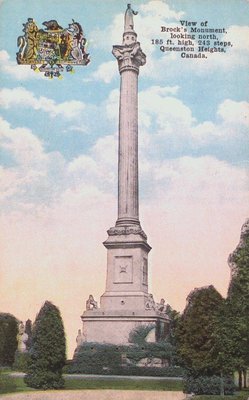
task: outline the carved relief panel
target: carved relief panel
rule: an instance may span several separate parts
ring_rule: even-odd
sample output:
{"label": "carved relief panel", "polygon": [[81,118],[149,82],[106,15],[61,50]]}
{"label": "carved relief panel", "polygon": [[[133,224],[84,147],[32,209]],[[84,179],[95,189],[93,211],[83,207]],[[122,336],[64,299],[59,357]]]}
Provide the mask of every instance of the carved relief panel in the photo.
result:
{"label": "carved relief panel", "polygon": [[114,262],[114,266],[115,270],[114,275],[114,283],[132,283],[133,281],[133,261],[132,256],[116,256]]}

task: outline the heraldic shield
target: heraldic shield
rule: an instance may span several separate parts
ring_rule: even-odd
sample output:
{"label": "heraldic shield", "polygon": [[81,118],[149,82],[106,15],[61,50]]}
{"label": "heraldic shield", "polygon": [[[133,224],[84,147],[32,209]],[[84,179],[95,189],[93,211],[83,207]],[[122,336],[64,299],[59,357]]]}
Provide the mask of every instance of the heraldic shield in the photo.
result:
{"label": "heraldic shield", "polygon": [[81,25],[73,20],[68,26],[68,28],[61,27],[56,20],[52,20],[43,22],[45,29],[39,29],[32,17],[28,18],[27,22],[23,25],[24,36],[18,36],[17,43],[19,50],[17,54],[17,64],[31,65],[31,68],[37,72],[44,72],[44,75],[51,78],[56,77],[60,77],[65,65],[67,72],[73,72],[73,66],[86,66],[90,61],[89,55],[86,51],[86,46],[87,42],[82,29]]}

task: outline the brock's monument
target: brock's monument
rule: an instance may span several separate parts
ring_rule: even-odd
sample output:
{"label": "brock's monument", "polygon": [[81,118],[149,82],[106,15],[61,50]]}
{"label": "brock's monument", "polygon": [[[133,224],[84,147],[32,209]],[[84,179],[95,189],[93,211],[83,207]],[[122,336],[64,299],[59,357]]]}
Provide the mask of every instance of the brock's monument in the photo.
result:
{"label": "brock's monument", "polygon": [[138,167],[138,80],[139,70],[146,62],[146,56],[142,51],[134,28],[133,17],[136,13],[132,9],[130,4],[128,4],[124,19],[123,45],[114,45],[112,53],[117,60],[120,77],[119,130],[118,171],[118,216],[115,226],[107,230],[108,236],[107,240],[103,243],[107,250],[107,272],[105,293],[100,297],[100,307],[91,294],[86,303],[86,310],[82,316],[83,327],[78,342],[91,342],[121,344],[128,344],[129,334],[136,326],[154,324],[154,340],[165,335],[169,322],[163,298],[160,303],[155,303],[153,295],[148,293],[148,254],[151,248],[147,241],[147,237],[141,226],[139,218]]}

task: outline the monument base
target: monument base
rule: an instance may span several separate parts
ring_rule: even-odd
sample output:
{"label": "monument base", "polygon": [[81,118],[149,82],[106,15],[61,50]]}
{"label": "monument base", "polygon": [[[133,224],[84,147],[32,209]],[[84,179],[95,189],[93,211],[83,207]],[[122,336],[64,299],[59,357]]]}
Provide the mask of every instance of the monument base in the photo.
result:
{"label": "monument base", "polygon": [[82,338],[82,343],[88,342],[106,343],[120,345],[130,345],[129,336],[132,330],[140,326],[153,325],[152,334],[150,337],[150,341],[157,341],[166,337],[169,330],[169,317],[164,313],[153,310],[140,310],[132,311],[124,310],[120,311],[116,310],[110,311],[102,311],[101,309],[85,311],[81,317],[83,323]]}

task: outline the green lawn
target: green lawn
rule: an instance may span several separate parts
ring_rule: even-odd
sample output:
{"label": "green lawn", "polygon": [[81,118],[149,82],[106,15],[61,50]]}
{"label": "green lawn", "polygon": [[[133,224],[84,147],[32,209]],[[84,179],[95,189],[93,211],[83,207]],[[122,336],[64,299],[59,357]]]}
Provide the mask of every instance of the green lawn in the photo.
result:
{"label": "green lawn", "polygon": [[[90,378],[78,379],[71,376],[70,378],[66,378],[65,385],[65,390],[103,389],[131,390],[176,391],[182,391],[182,382],[174,380],[165,380],[148,379],[144,380],[133,378],[135,379],[117,379],[109,378],[105,379],[97,378]],[[22,378],[18,377],[12,377],[5,373],[0,375],[0,394],[7,393],[18,392],[33,391],[36,389],[32,389],[26,386]],[[249,396],[249,391],[243,391],[231,396],[225,396],[221,398],[220,396],[209,396],[211,395],[195,396],[194,399],[197,400],[246,400]]]}
{"label": "green lawn", "polygon": [[23,378],[16,378],[8,376],[8,374],[1,374],[0,377],[0,395],[3,394],[8,393],[19,392],[34,391],[34,389],[27,387],[23,380]]}
{"label": "green lawn", "polygon": [[74,378],[69,378],[71,379],[66,379],[66,389],[70,390],[75,389],[105,389],[128,390],[149,390],[174,391],[182,391],[182,381],[169,380],[165,381],[161,380],[154,380],[128,379],[110,379],[112,378],[104,379],[92,378],[83,380]]}
{"label": "green lawn", "polygon": [[249,397],[249,390],[245,390],[240,392],[235,393],[235,395],[228,395],[221,397],[222,396],[213,395],[209,395],[195,396],[194,399],[197,400],[235,400],[247,400]]}
{"label": "green lawn", "polygon": [[[165,381],[161,380],[152,380],[148,379],[144,380],[134,379],[115,379],[109,378],[105,379],[97,378],[89,378],[79,379],[72,377],[65,379],[65,390],[102,389],[130,390],[148,390],[175,391],[182,391],[182,381],[169,380]],[[0,377],[0,394],[7,393],[16,392],[33,391],[36,389],[32,389],[26,386],[22,378],[18,377],[12,377],[7,374],[2,374]]]}

